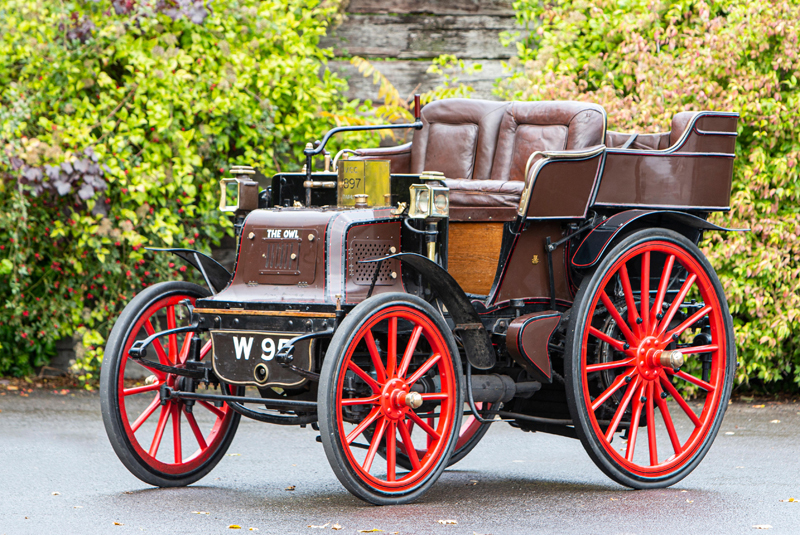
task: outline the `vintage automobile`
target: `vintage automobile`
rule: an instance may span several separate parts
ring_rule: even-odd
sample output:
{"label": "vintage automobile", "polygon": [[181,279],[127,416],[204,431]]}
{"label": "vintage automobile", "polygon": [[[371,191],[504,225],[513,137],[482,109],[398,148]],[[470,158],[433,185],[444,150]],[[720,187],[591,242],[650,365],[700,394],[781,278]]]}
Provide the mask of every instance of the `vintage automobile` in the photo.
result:
{"label": "vintage automobile", "polygon": [[[169,249],[200,271],[208,287],[177,281],[153,284],[133,298],[117,321],[106,346],[101,380],[102,414],[111,443],[123,464],[142,481],[161,487],[189,485],[206,475],[226,453],[242,416],[273,424],[312,426],[339,481],[356,496],[374,504],[399,504],[420,498],[446,469],[472,451],[494,421],[524,430],[578,438],[596,465],[615,482],[637,489],[664,487],[680,481],[701,462],[716,436],[729,401],[736,362],[733,326],[721,282],[697,245],[706,231],[729,231],[706,220],[712,212],[729,211],[737,113],[685,111],[674,116],[669,133],[609,132],[604,108],[585,102],[500,102],[458,99],[437,100],[420,109],[418,97],[413,124],[335,128],[304,150],[306,165],[302,172],[276,174],[261,191],[250,167],[238,166],[222,183],[221,209],[232,212],[239,240],[234,274],[204,254],[184,249]],[[332,135],[354,129],[415,128],[412,142],[398,147],[344,150],[331,161],[325,147]],[[145,382],[131,382],[133,369],[146,370]],[[315,171],[313,156],[324,156],[325,170]],[[265,441],[265,450],[293,446]]]}

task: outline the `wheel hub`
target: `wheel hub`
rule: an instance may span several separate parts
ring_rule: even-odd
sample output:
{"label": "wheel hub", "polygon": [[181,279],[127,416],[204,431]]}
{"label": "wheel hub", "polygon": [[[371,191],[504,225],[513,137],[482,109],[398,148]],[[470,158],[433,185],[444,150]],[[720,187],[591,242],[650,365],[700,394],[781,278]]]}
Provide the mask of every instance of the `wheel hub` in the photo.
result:
{"label": "wheel hub", "polygon": [[658,358],[662,352],[657,337],[650,336],[642,339],[637,350],[637,367],[641,376],[647,380],[653,380],[657,378],[662,367]]}
{"label": "wheel hub", "polygon": [[[410,387],[401,379],[395,378],[387,382],[382,389],[380,398],[381,410],[386,417],[393,420],[400,420],[410,405],[407,401],[414,402],[416,401],[413,396],[409,396]],[[410,398],[408,401],[407,396]]]}

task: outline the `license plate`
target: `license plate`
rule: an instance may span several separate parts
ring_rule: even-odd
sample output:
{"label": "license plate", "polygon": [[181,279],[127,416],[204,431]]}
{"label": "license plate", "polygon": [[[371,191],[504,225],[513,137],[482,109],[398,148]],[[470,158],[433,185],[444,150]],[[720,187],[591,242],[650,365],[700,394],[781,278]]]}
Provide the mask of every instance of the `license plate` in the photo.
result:
{"label": "license plate", "polygon": [[[258,386],[294,387],[302,384],[307,380],[277,362],[274,357],[291,339],[303,333],[280,333],[237,331],[211,331],[213,350],[213,367],[218,376],[228,383],[237,384],[257,384],[255,377],[256,368],[260,363],[267,367],[268,373],[267,382],[258,382]],[[295,344],[292,364],[302,369],[310,371],[312,366],[312,348],[313,340],[305,340]]]}

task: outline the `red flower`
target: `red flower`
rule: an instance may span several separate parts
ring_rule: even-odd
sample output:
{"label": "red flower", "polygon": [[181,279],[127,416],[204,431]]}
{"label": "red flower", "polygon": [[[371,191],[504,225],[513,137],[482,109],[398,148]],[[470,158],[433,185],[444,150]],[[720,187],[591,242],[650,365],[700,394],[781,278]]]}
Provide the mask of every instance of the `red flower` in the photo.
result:
{"label": "red flower", "polygon": [[22,338],[27,338],[27,334],[24,332],[22,332],[21,335]]}
{"label": "red flower", "polygon": [[23,312],[23,316],[27,317],[29,316],[29,312],[26,310],[24,311]]}
{"label": "red flower", "polygon": [[181,266],[179,269],[179,271],[184,272],[186,271],[186,266]]}

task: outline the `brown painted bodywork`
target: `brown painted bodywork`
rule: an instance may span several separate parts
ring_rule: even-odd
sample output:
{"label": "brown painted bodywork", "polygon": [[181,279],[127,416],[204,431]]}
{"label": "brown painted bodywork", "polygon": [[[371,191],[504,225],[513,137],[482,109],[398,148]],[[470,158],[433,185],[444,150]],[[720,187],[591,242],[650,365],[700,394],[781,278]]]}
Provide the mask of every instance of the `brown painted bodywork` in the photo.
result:
{"label": "brown painted bodywork", "polygon": [[506,335],[506,342],[509,352],[514,360],[518,363],[535,378],[550,382],[552,378],[552,373],[548,347],[549,340],[561,321],[561,314],[554,311],[545,311],[519,316],[510,322]]}
{"label": "brown painted bodywork", "polygon": [[[549,236],[555,242],[563,236],[562,223],[554,221],[535,222],[519,234],[510,255],[498,276],[487,304],[493,305],[513,299],[530,298],[546,298],[550,296],[549,274],[544,240]],[[564,248],[559,246],[553,253],[553,267],[556,298],[567,301],[573,300],[567,284]]]}

